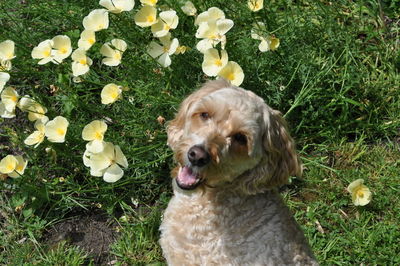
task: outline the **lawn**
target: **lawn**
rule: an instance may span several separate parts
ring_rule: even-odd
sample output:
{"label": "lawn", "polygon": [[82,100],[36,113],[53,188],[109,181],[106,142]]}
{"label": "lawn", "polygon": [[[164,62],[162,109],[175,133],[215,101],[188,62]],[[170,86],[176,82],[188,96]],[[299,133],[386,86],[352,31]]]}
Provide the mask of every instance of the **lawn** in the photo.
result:
{"label": "lawn", "polygon": [[[140,27],[135,17],[143,5],[137,0],[132,10],[119,13],[109,13],[109,26],[95,33],[96,40],[86,54],[90,59],[88,73],[78,75],[72,62],[81,62],[77,55],[58,60],[64,62],[39,64],[40,59],[32,58],[32,52],[42,42],[58,35],[68,36],[75,51],[84,28],[82,21],[92,10],[102,8],[96,0],[32,1],[1,0],[0,5],[0,43],[11,39],[15,44],[15,58],[11,59],[12,67],[3,60],[0,71],[10,76],[2,91],[17,92],[20,100],[25,94],[47,110],[46,115],[50,121],[61,115],[69,122],[64,141],[54,142],[49,134],[36,148],[25,141],[37,128],[30,116],[43,115],[37,110],[28,115],[25,108],[15,107],[15,117],[7,118],[3,107],[0,111],[0,160],[9,155],[21,155],[28,163],[23,174],[14,178],[0,173],[0,264],[5,265],[159,265],[165,264],[158,243],[158,228],[163,210],[171,196],[169,171],[173,166],[172,153],[166,145],[165,121],[171,120],[184,97],[213,77],[205,74],[202,67],[203,55],[197,48],[195,17],[186,15],[181,8],[186,1],[159,0],[155,8],[159,12],[173,9],[179,18],[179,25],[170,29],[173,38],[178,38],[180,53],[170,54],[171,64],[164,68],[148,49],[152,42],[160,43],[149,27]],[[288,122],[304,166],[303,178],[293,178],[290,184],[281,188],[281,193],[304,231],[321,265],[399,265],[400,211],[399,193],[400,159],[400,95],[399,56],[400,6],[398,0],[384,1],[287,1],[275,0],[265,1],[262,10],[252,12],[245,1],[193,1],[198,15],[212,7],[219,7],[234,25],[226,34],[226,49],[230,61],[236,62],[244,74],[244,81],[233,80],[242,87],[258,94],[273,108],[281,111]],[[103,138],[114,148],[118,146],[128,161],[119,165],[124,172],[120,179],[107,182],[83,163],[83,157],[89,140],[81,138],[83,129],[94,120],[101,120],[108,126]],[[355,179],[362,179],[372,193],[372,200],[365,206],[355,206],[346,187]],[[125,40],[126,48],[117,66],[108,66],[101,52],[103,45],[115,39]],[[252,38],[252,29],[267,39],[279,38],[279,46],[263,52],[258,49],[261,40]],[[104,87],[112,82],[120,97],[113,103],[103,104],[101,95]],[[262,21],[266,28],[253,26]],[[220,42],[215,48],[222,50]]]}

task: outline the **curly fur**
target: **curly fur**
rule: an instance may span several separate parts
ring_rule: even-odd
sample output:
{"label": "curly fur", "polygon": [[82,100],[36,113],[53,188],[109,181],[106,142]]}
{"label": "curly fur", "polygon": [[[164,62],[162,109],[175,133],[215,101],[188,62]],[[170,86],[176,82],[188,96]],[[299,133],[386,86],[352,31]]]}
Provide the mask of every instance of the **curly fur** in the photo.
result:
{"label": "curly fur", "polygon": [[[168,125],[168,144],[174,152],[177,167],[172,173],[174,194],[163,217],[160,243],[165,257],[169,265],[317,265],[303,233],[276,191],[277,187],[287,182],[290,175],[301,175],[301,165],[295,150],[294,143],[288,132],[286,124],[280,113],[266,105],[264,101],[254,93],[232,85],[222,80],[207,83],[184,100],[177,115]],[[188,157],[188,151],[195,146],[200,146],[210,155],[210,162],[203,166],[196,166]],[[197,177],[200,184],[183,190],[179,176],[184,168],[189,171],[191,180]],[[234,138],[240,133],[240,139]]]}

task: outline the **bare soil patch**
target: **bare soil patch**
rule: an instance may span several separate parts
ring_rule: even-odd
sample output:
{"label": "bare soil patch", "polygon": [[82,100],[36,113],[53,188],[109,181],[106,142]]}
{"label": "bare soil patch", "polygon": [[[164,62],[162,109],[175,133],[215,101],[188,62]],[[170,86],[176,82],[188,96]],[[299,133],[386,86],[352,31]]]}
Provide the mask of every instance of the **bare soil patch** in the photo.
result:
{"label": "bare soil patch", "polygon": [[76,214],[54,225],[44,236],[44,241],[51,247],[59,244],[64,241],[71,245],[77,246],[88,253],[93,260],[95,265],[105,265],[112,261],[115,258],[109,253],[111,244],[115,241],[118,234],[114,229],[115,225],[114,221],[108,217],[106,213],[87,213]]}

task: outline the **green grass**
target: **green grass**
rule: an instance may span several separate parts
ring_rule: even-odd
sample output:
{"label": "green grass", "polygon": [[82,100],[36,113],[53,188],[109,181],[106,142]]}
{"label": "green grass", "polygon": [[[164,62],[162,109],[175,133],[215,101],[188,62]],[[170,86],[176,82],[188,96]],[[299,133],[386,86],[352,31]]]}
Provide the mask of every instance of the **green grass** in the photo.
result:
{"label": "green grass", "polygon": [[[17,265],[25,264],[58,265],[64,258],[68,265],[93,264],[95,260],[86,252],[64,242],[50,248],[44,241],[46,232],[53,224],[68,217],[70,211],[102,209],[118,222],[119,238],[112,246],[111,253],[118,264],[142,264],[163,262],[157,239],[161,213],[171,195],[169,170],[172,166],[172,154],[166,145],[165,127],[157,122],[158,115],[172,120],[177,107],[184,97],[207,80],[201,69],[202,56],[196,49],[194,19],[183,14],[176,0],[159,0],[159,6],[166,5],[177,11],[180,21],[173,34],[182,44],[190,48],[184,55],[173,55],[171,68],[162,68],[146,52],[146,47],[153,39],[148,28],[142,29],[135,25],[133,18],[140,5],[138,0],[132,12],[110,15],[110,28],[96,34],[97,41],[87,54],[95,61],[81,84],[72,82],[70,59],[59,65],[48,64],[40,67],[31,57],[32,48],[44,40],[62,33],[70,37],[75,48],[83,27],[82,20],[92,9],[99,8],[98,1],[21,1],[3,0],[0,4],[0,42],[11,38],[16,44],[16,55],[7,85],[15,87],[20,95],[29,94],[47,108],[50,119],[60,114],[70,121],[65,144],[57,144],[46,141],[36,149],[24,145],[23,140],[35,129],[24,113],[17,111],[17,118],[0,120],[0,159],[9,154],[22,154],[30,161],[23,177],[0,182],[0,264]],[[400,209],[397,199],[400,155],[398,141],[400,124],[399,57],[399,1],[265,1],[265,9],[251,14],[244,1],[193,1],[200,13],[212,6],[220,7],[236,25],[227,34],[227,49],[230,59],[240,63],[246,78],[241,86],[262,96],[271,107],[282,111],[289,123],[306,167],[304,181],[295,180],[284,192],[285,198],[303,227],[318,258],[323,265],[376,264],[399,265],[397,245]],[[130,165],[121,181],[108,185],[100,178],[91,176],[81,160],[86,144],[81,137],[83,126],[96,119],[107,120],[108,128],[105,139],[121,147]],[[129,44],[119,67],[110,67],[100,64],[102,57],[98,51],[103,43],[114,38],[122,38]],[[251,24],[263,20],[268,30],[281,40],[281,46],[274,52],[260,53],[257,48],[259,42],[250,38]],[[354,207],[345,189],[349,182],[361,177],[374,194],[371,203],[364,207]],[[100,104],[100,90],[111,81],[130,88],[121,100],[109,106]],[[56,158],[45,152],[46,146],[56,150]],[[324,231],[317,231],[316,220]]]}

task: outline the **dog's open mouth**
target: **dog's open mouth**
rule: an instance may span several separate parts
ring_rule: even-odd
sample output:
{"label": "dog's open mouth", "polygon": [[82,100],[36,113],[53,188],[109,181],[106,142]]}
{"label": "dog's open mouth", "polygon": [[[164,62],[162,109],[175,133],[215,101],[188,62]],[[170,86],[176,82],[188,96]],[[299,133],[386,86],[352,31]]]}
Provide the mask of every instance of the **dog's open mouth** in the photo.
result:
{"label": "dog's open mouth", "polygon": [[194,189],[201,183],[202,179],[201,180],[199,173],[194,172],[192,167],[188,166],[185,166],[180,168],[178,174],[176,178],[176,182],[177,184],[181,189],[190,190]]}

